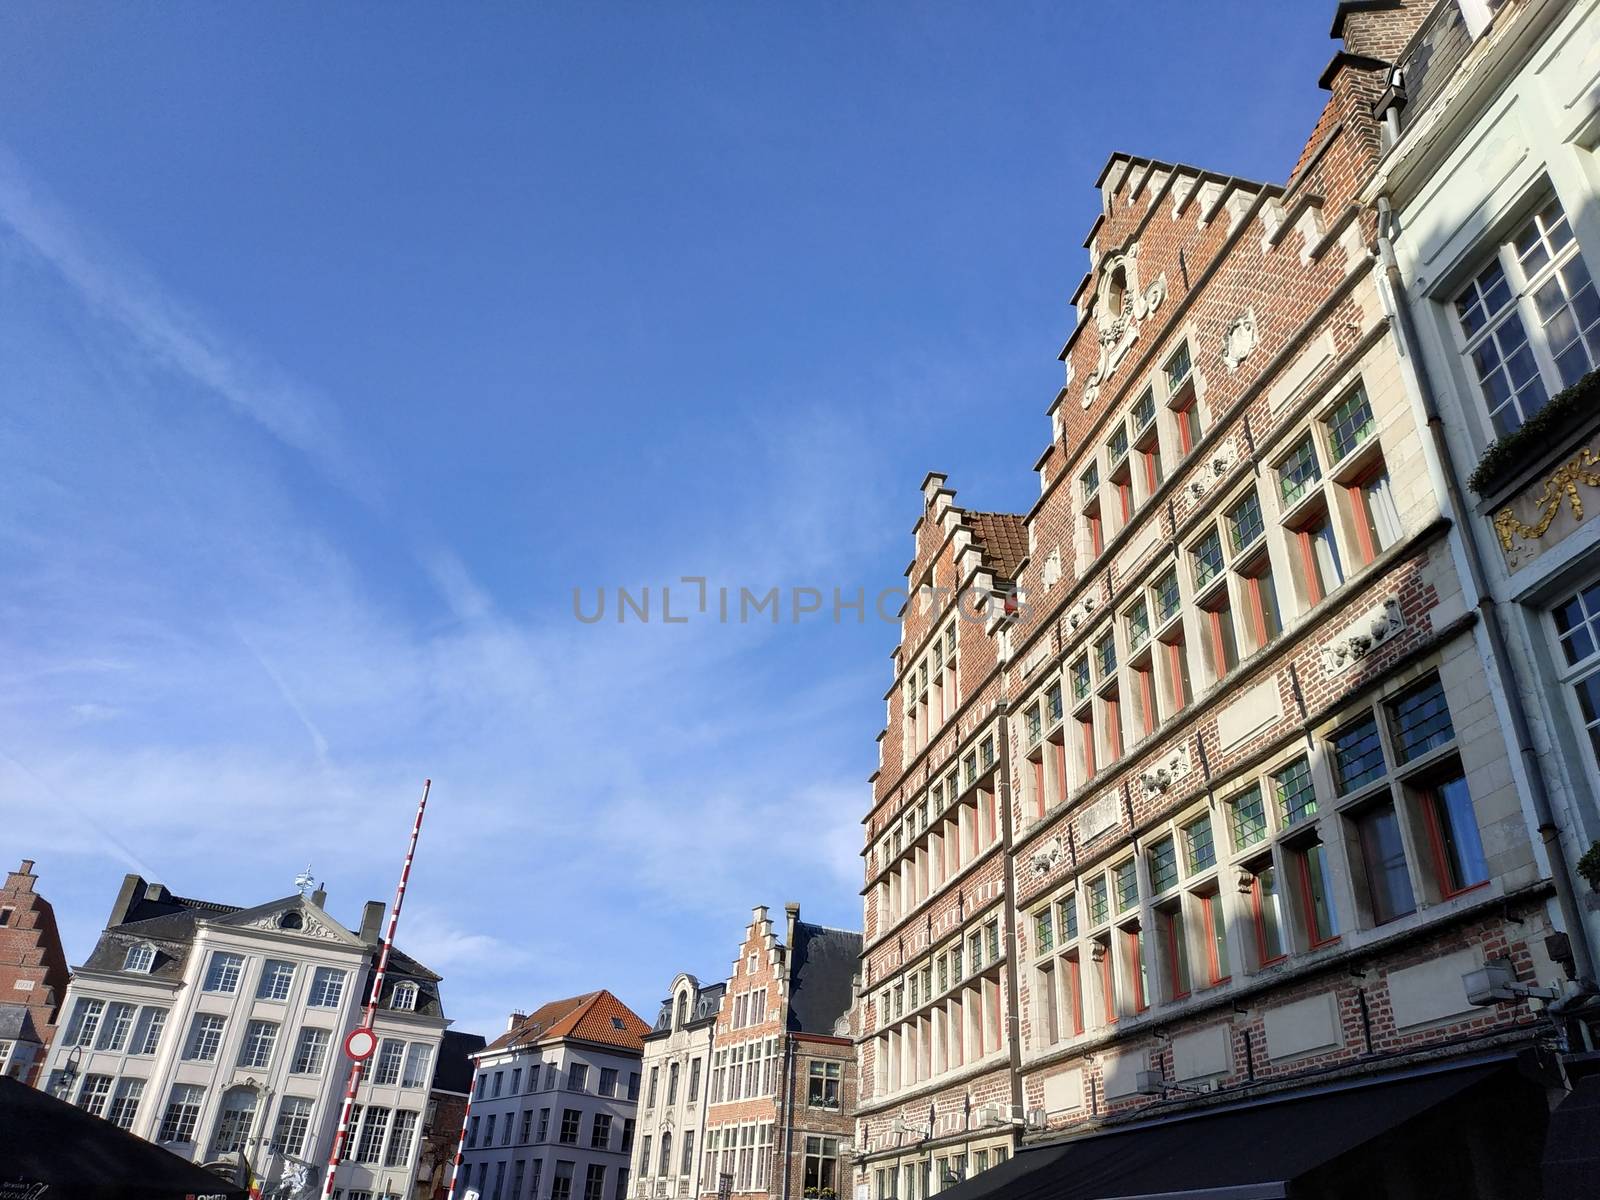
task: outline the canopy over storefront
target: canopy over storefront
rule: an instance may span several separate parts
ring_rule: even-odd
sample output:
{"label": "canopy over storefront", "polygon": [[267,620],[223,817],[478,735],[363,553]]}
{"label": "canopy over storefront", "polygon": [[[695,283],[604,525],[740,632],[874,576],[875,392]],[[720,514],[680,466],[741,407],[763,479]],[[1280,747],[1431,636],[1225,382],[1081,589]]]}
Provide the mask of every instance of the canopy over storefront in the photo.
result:
{"label": "canopy over storefront", "polygon": [[39,1197],[44,1200],[195,1200],[214,1197],[220,1200],[244,1200],[244,1190],[163,1149],[122,1130],[112,1124],[10,1078],[0,1077],[0,1200]]}
{"label": "canopy over storefront", "polygon": [[[939,1200],[1271,1200],[1372,1195],[1377,1173],[1410,1172],[1443,1181],[1460,1169],[1488,1187],[1455,1195],[1528,1196],[1523,1180],[1536,1177],[1546,1111],[1541,1087],[1502,1060],[1333,1085],[1118,1127],[1111,1131],[1022,1150],[1009,1161],[940,1193]],[[1526,1155],[1512,1149],[1531,1132],[1537,1136]],[[1504,1146],[1497,1146],[1496,1127],[1503,1131]]]}

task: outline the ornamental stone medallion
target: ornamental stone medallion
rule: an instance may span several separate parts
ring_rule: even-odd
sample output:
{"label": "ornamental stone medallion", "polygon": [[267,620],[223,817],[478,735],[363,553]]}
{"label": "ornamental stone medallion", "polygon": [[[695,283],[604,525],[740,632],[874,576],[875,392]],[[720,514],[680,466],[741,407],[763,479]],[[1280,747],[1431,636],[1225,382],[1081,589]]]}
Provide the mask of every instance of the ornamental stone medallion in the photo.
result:
{"label": "ornamental stone medallion", "polygon": [[1254,309],[1247,309],[1231,323],[1224,335],[1222,357],[1230,373],[1234,373],[1259,343]]}
{"label": "ornamental stone medallion", "polygon": [[1101,386],[1115,370],[1137,339],[1140,323],[1161,304],[1168,290],[1165,274],[1141,290],[1138,266],[1138,246],[1136,242],[1124,251],[1109,254],[1100,269],[1095,310],[1095,318],[1098,349],[1096,365],[1086,380],[1082,395],[1082,406],[1087,410],[1098,397]]}
{"label": "ornamental stone medallion", "polygon": [[1586,516],[1600,501],[1600,432],[1495,510],[1491,519],[1508,571],[1519,570],[1560,543],[1578,528]]}

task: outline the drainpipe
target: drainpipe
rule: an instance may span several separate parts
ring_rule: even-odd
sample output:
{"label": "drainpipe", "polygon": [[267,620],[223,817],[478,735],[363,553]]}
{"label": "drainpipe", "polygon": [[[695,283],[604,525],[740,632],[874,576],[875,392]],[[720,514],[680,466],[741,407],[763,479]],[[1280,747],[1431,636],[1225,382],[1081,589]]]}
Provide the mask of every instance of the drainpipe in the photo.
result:
{"label": "drainpipe", "polygon": [[1021,917],[1017,902],[1014,825],[1012,811],[1013,789],[1011,785],[1009,742],[1010,705],[1003,700],[997,707],[999,722],[999,782],[1004,784],[999,805],[1002,827],[1005,870],[1005,905],[1006,949],[1007,1025],[1011,1107],[1012,1153],[1016,1151],[1020,1143],[1016,1121],[1025,1117],[1020,1039],[1020,998],[1018,988],[1018,964],[1019,942],[1016,929]]}
{"label": "drainpipe", "polygon": [[[701,1165],[705,1159],[709,1097],[711,1085],[716,1027],[716,1022],[714,1014],[707,1031],[707,1051],[704,1070],[701,1081],[701,1091],[698,1103],[700,1108],[697,1141],[697,1161],[691,1164],[690,1178],[691,1182],[691,1197],[696,1197],[704,1190],[705,1182]],[[694,1185],[698,1178],[699,1186]]]}
{"label": "drainpipe", "polygon": [[[779,1200],[788,1200],[790,1193],[792,1146],[793,1138],[793,1096],[794,1086],[793,1069],[795,1050],[793,1034],[784,1030],[784,1059],[782,1073],[782,1091],[779,1102],[782,1119],[782,1189]],[[785,1009],[787,1025],[787,1003]]]}
{"label": "drainpipe", "polygon": [[1402,356],[1407,359],[1423,406],[1432,448],[1443,477],[1450,518],[1459,531],[1477,609],[1485,627],[1491,647],[1490,665],[1504,691],[1512,725],[1512,736],[1527,776],[1539,835],[1545,847],[1563,920],[1574,937],[1570,939],[1578,981],[1592,987],[1596,969],[1585,923],[1582,918],[1543,772],[1539,763],[1522,694],[1515,678],[1499,606],[1488,589],[1482,555],[1469,520],[1470,509],[1462,493],[1454,457],[1448,442],[1428,368],[1420,352],[1420,343],[1389,232],[1395,217],[1387,194],[1378,196],[1378,253],[1397,320]]}

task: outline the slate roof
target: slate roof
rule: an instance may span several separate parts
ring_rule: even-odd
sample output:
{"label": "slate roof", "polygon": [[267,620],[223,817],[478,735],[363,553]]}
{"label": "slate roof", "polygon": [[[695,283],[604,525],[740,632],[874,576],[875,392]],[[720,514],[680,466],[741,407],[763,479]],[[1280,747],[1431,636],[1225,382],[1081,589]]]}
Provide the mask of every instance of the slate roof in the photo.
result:
{"label": "slate roof", "polygon": [[853,998],[853,980],[858,971],[863,939],[860,933],[797,921],[794,928],[789,1011],[790,1031],[834,1035],[839,1021],[850,1009]]}
{"label": "slate roof", "polygon": [[446,1030],[439,1050],[430,1089],[465,1095],[471,1092],[474,1068],[471,1056],[485,1048],[486,1040],[483,1036],[450,1030]]}
{"label": "slate roof", "polygon": [[29,1041],[42,1044],[42,1039],[34,1026],[29,1008],[24,1005],[5,1003],[0,1005],[0,1040],[13,1041]]}
{"label": "slate roof", "polygon": [[1028,553],[1028,542],[1024,519],[1020,514],[969,511],[964,515],[972,527],[975,539],[981,544],[986,558],[1001,579],[1015,580],[1020,565]]}
{"label": "slate roof", "polygon": [[507,1048],[515,1044],[533,1046],[571,1039],[612,1047],[627,1052],[642,1053],[642,1040],[650,1027],[609,991],[601,990],[548,1003],[523,1018],[511,1029],[484,1048],[490,1052]]}
{"label": "slate roof", "polygon": [[[82,965],[84,969],[109,973],[122,972],[129,947],[147,943],[156,949],[156,957],[148,976],[175,982],[181,980],[196,934],[196,921],[218,919],[246,911],[245,907],[171,895],[163,891],[159,898],[150,898],[141,881],[124,921],[107,927]],[[386,1006],[396,984],[404,979],[417,983],[419,992],[414,1012],[422,1015],[443,1016],[443,1009],[438,987],[441,977],[396,946],[391,951],[382,1002]],[[368,968],[363,974],[359,998],[364,1005],[369,994],[378,948],[371,948]],[[250,907],[263,909],[303,899],[297,894]],[[322,911],[330,924],[345,928]],[[351,937],[359,936],[357,929],[348,931]]]}
{"label": "slate roof", "polygon": [[[691,975],[690,981],[695,985],[695,998],[685,1028],[693,1028],[714,1020],[718,1014],[727,985],[725,981],[703,986]],[[671,1033],[675,1004],[674,997],[670,996],[661,1002],[656,1021],[648,1036],[654,1037]]]}

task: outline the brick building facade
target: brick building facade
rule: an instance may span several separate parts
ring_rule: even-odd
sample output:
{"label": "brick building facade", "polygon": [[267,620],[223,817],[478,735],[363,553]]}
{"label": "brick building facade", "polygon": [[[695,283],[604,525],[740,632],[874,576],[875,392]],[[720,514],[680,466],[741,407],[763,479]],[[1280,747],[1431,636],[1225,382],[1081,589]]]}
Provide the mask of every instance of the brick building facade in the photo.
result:
{"label": "brick building facade", "polygon": [[8,873],[0,897],[0,1027],[8,1031],[0,1034],[0,1072],[34,1084],[44,1054],[53,1038],[60,1007],[71,977],[51,904],[36,892],[33,860],[22,860],[18,870]]}
{"label": "brick building facade", "polygon": [[671,1094],[670,1076],[663,1074],[654,1092],[648,1079],[640,1118],[653,1132],[641,1138],[634,1162],[639,1197],[727,1193],[731,1196],[827,1199],[848,1187],[846,1156],[852,1131],[856,1085],[856,1057],[851,1025],[853,986],[861,950],[860,934],[800,921],[800,905],[790,903],[780,932],[763,906],[754,909],[734,959],[732,973],[721,987],[708,1049],[706,1090],[697,1128],[685,1117],[674,1130],[665,1129],[658,1111],[689,1102]]}
{"label": "brick building facade", "polygon": [[[1334,30],[1343,43],[1320,80],[1331,98],[1285,183],[1259,183],[1195,167],[1115,153],[1097,180],[1102,212],[1085,237],[1091,268],[1076,290],[1077,325],[1061,353],[1066,382],[1049,409],[1051,442],[1035,464],[1041,495],[1026,515],[966,511],[940,474],[925,480],[867,838],[858,1181],[876,1197],[921,1200],[1038,1142],[1401,1071],[1422,1061],[1476,1061],[1532,1044],[1543,1024],[1534,1005],[1470,999],[1463,975],[1503,964],[1523,985],[1558,986],[1566,925],[1486,668],[1492,649],[1460,573],[1461,535],[1442,498],[1425,416],[1378,284],[1375,213],[1359,201],[1383,148],[1376,106],[1388,72],[1435,4],[1341,3]],[[1470,1171],[1485,1195],[1525,1195],[1528,1145],[1487,1162],[1480,1147],[1428,1164],[1397,1153],[1362,1164],[1370,1179]],[[1538,1126],[1544,1103],[1529,1085],[1499,1118]],[[1452,1124],[1464,1147],[1488,1117],[1463,1109]]]}

